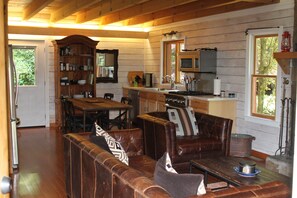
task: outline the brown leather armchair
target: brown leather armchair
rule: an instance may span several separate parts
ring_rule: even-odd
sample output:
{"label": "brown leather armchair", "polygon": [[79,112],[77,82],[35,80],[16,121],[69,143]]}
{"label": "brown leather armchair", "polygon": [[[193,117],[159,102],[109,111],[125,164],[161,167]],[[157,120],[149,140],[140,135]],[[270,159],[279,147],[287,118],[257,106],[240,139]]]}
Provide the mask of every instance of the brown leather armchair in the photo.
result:
{"label": "brown leather armchair", "polygon": [[152,112],[145,114],[137,116],[137,126],[143,130],[144,134],[144,153],[156,160],[158,159],[167,151],[171,157],[175,169],[181,172],[188,171],[189,167],[189,161],[193,159],[199,159],[209,157],[224,156],[228,156],[230,151],[230,141],[232,125],[233,121],[229,119],[196,112],[195,115],[198,125],[199,131],[199,135],[189,136],[176,136],[176,131],[174,123],[169,121],[168,114],[167,112]]}

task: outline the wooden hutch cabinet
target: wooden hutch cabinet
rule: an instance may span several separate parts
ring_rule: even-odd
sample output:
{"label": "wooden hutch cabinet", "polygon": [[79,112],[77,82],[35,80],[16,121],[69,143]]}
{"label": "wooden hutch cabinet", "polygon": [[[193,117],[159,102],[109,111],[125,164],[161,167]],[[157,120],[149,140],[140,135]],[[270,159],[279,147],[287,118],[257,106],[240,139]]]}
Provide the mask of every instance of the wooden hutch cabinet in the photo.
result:
{"label": "wooden hutch cabinet", "polygon": [[98,41],[95,41],[85,36],[79,35],[73,35],[64,38],[60,40],[56,40],[52,41],[54,46],[55,91],[55,112],[56,126],[60,128],[62,125],[62,110],[61,99],[66,98],[78,98],[83,97],[96,96],[96,78],[95,74],[96,52],[96,48]]}

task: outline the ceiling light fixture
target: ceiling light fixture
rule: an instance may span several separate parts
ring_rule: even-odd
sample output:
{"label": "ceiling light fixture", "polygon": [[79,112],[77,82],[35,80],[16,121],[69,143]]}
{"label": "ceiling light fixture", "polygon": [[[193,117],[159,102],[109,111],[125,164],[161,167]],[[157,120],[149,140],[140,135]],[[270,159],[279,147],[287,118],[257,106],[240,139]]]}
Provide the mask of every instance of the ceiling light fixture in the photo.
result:
{"label": "ceiling light fixture", "polygon": [[179,35],[180,36],[178,32],[176,31],[172,31],[170,32],[161,34],[163,35],[163,39],[168,40],[175,40],[179,39]]}

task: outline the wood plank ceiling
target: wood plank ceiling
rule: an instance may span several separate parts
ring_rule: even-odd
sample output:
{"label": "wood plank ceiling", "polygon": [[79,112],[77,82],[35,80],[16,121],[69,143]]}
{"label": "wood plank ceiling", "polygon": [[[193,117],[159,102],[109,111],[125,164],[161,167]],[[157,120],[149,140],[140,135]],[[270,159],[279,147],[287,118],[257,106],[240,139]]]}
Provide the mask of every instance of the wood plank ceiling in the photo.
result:
{"label": "wood plank ceiling", "polygon": [[8,21],[11,29],[15,28],[14,31],[18,30],[17,26],[27,27],[40,26],[60,28],[70,26],[75,29],[88,29],[88,27],[102,29],[105,27],[124,27],[128,29],[138,28],[143,31],[146,28],[151,28],[168,25],[177,22],[218,14],[276,3],[279,3],[280,0],[66,0],[8,0]]}

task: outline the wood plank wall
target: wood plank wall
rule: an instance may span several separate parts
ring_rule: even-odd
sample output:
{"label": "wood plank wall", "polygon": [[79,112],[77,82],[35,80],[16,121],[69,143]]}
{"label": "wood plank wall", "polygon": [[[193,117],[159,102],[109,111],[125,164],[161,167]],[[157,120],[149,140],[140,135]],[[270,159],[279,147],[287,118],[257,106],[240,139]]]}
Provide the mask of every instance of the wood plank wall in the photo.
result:
{"label": "wood plank wall", "polygon": [[[262,125],[249,122],[244,119],[245,89],[245,82],[246,42],[245,29],[250,28],[284,26],[284,30],[292,32],[294,19],[293,14],[294,0],[281,0],[280,4],[262,7],[239,12],[234,12],[223,17],[217,16],[190,21],[187,26],[182,24],[149,32],[149,40],[139,39],[98,38],[99,42],[97,48],[104,49],[119,49],[119,84],[105,83],[97,84],[97,96],[101,96],[106,92],[110,92],[115,93],[115,99],[119,100],[122,93],[122,86],[127,84],[127,71],[142,70],[146,72],[153,72],[156,78],[155,82],[159,83],[160,71],[160,43],[162,39],[162,33],[169,32],[172,30],[181,32],[181,35],[186,37],[186,44],[188,49],[192,49],[202,47],[218,47],[218,75],[222,80],[222,89],[237,93],[238,100],[237,109],[237,124],[238,132],[252,135],[257,138],[253,143],[253,150],[273,155],[277,148],[279,128],[275,127]],[[53,51],[50,39],[48,42],[48,58],[49,68],[50,122],[54,123],[54,102]]]}
{"label": "wood plank wall", "polygon": [[105,92],[110,92],[115,94],[115,100],[120,101],[122,94],[122,87],[128,85],[127,75],[129,71],[144,71],[144,45],[145,39],[120,39],[106,38],[102,38],[97,46],[97,49],[119,49],[119,56],[118,83],[100,83],[96,85],[97,96],[103,96]]}
{"label": "wood plank wall", "polygon": [[[132,39],[124,38],[126,39],[116,38],[91,38],[98,41],[97,49],[119,49],[119,56],[118,63],[119,61],[118,78],[118,83],[98,83],[96,87],[96,95],[99,97],[103,96],[105,92],[114,93],[115,95],[115,100],[119,101],[122,96],[122,87],[128,85],[127,75],[129,71],[144,71],[144,39]],[[55,111],[54,100],[55,96],[54,79],[54,50],[51,41],[56,38],[46,40],[47,45],[49,73],[49,108],[50,122],[52,126],[55,121]]]}
{"label": "wood plank wall", "polygon": [[248,134],[257,137],[253,144],[253,149],[268,154],[274,154],[278,147],[278,141],[279,127],[267,126],[246,121],[244,118],[245,94],[246,55],[246,37],[245,32],[247,28],[258,28],[284,26],[284,30],[293,32],[294,14],[294,0],[281,0],[281,4],[256,8],[240,12],[234,12],[226,17],[209,17],[188,25],[182,25],[149,32],[149,40],[146,44],[145,49],[145,70],[155,72],[157,79],[159,83],[160,69],[160,42],[162,39],[162,34],[173,30],[181,33],[181,36],[186,36],[186,49],[192,49],[206,47],[218,47],[218,56],[217,63],[218,67],[217,72],[219,78],[222,79],[222,88],[228,92],[235,92],[238,98],[237,109],[237,132]]}

